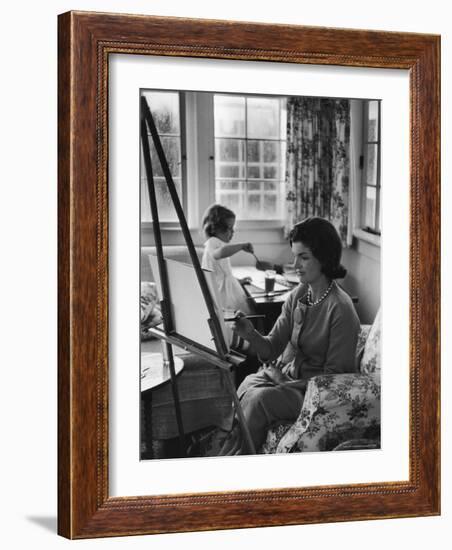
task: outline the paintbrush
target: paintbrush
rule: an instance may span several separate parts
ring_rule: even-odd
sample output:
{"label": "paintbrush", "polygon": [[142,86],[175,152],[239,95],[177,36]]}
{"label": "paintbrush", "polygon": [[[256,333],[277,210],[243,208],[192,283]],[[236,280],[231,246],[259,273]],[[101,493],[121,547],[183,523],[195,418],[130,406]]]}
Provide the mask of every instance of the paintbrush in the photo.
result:
{"label": "paintbrush", "polygon": [[260,261],[254,253],[254,252],[252,253],[256,260],[256,269],[262,271],[273,269],[273,264],[264,261]]}
{"label": "paintbrush", "polygon": [[234,322],[244,318],[248,319],[265,318],[265,315],[247,315],[245,316],[237,316],[226,318],[224,318],[224,321],[227,322]]}

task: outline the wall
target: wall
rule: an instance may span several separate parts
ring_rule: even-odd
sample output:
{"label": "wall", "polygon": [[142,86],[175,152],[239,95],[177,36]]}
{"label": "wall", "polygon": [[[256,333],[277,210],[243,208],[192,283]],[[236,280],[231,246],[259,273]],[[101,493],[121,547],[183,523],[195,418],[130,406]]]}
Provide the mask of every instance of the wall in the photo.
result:
{"label": "wall", "polygon": [[[168,0],[52,0],[36,3],[19,0],[2,5],[2,85],[0,89],[1,151],[0,175],[2,199],[0,203],[0,232],[2,247],[2,268],[0,272],[2,396],[0,403],[2,423],[2,452],[0,469],[2,534],[3,547],[11,550],[28,548],[96,550],[101,549],[206,550],[300,548],[307,550],[330,548],[341,550],[381,550],[402,544],[409,550],[449,549],[452,536],[452,403],[449,397],[452,391],[452,288],[447,282],[452,278],[452,185],[443,185],[443,261],[442,322],[443,330],[442,419],[443,429],[442,516],[375,521],[192,533],[70,542],[56,536],[57,441],[56,368],[57,287],[56,128],[56,74],[56,17],[58,13],[73,9],[195,17],[418,32],[442,33],[443,147],[443,182],[450,183],[452,176],[452,102],[452,31],[449,3],[438,0],[403,2],[381,0],[376,4],[353,0],[294,3],[289,0],[250,2],[239,0],[219,2]],[[26,151],[23,140],[24,128],[30,132],[31,147]]]}
{"label": "wall", "polygon": [[358,297],[358,302],[355,307],[362,324],[372,324],[376,314],[380,305],[380,248],[355,237],[353,241],[353,247],[349,249],[345,249],[343,255],[343,264],[348,270],[343,286],[351,294]]}

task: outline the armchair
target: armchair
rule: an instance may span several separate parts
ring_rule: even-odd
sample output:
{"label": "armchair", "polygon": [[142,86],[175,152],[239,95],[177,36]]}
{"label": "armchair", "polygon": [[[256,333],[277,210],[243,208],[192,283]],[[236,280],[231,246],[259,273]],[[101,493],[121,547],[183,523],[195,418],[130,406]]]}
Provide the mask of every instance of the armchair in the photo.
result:
{"label": "armchair", "polygon": [[378,312],[372,326],[362,326],[357,348],[357,354],[360,372],[317,376],[309,380],[302,409],[295,423],[280,423],[269,430],[266,441],[259,452],[266,454],[275,453],[321,451],[370,448],[380,448],[380,313]]}

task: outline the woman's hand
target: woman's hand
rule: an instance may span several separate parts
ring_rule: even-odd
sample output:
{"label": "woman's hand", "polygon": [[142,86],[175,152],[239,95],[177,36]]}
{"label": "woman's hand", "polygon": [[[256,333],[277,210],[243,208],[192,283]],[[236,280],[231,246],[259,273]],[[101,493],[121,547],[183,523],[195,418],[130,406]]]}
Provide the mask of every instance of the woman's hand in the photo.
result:
{"label": "woman's hand", "polygon": [[252,244],[253,243],[248,242],[247,243],[243,243],[242,248],[242,250],[251,254],[255,253],[254,252],[254,248]]}
{"label": "woman's hand", "polygon": [[260,359],[264,361],[271,357],[271,345],[269,341],[256,330],[251,322],[247,319],[245,314],[240,311],[236,311],[235,314],[236,320],[232,327],[235,333],[239,335],[242,338],[250,342],[252,351],[259,355]]}
{"label": "woman's hand", "polygon": [[235,314],[237,321],[233,323],[232,327],[234,331],[242,338],[246,340],[250,339],[255,331],[253,324],[248,320],[243,312],[237,311]]}

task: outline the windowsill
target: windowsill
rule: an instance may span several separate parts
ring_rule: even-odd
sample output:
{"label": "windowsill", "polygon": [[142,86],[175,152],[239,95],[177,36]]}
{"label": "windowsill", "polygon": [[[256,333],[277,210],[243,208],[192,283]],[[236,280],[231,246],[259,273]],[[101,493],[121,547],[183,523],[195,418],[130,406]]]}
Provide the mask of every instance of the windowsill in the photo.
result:
{"label": "windowsill", "polygon": [[[160,229],[162,232],[171,231],[175,231],[182,232],[181,226],[178,222],[160,222]],[[153,233],[153,226],[152,222],[141,222],[141,230],[143,231]],[[200,229],[196,227],[189,227],[189,231],[196,231]]]}
{"label": "windowsill", "polygon": [[378,247],[381,247],[381,236],[369,232],[359,228],[355,228],[353,231],[353,236],[358,239],[361,240]]}
{"label": "windowsill", "polygon": [[279,229],[283,229],[285,223],[281,220],[243,220],[237,219],[235,227],[236,231],[245,230],[260,230]]}
{"label": "windowsill", "polygon": [[[251,241],[257,248],[257,254],[267,254],[266,247],[275,245],[278,247],[289,248],[288,241],[284,236],[282,222],[277,220],[271,221],[244,220],[237,223],[234,238],[236,242],[241,241]],[[185,243],[180,225],[173,222],[161,223],[161,232],[164,244],[168,246],[179,246]],[[141,225],[141,240],[142,246],[152,246],[155,244],[152,223],[144,221]],[[205,241],[205,237],[201,229],[197,227],[191,227],[190,231],[193,241],[196,246],[201,246]],[[282,252],[273,251],[276,255]]]}
{"label": "windowsill", "polygon": [[[284,223],[282,220],[237,220],[235,228],[236,231],[257,230],[266,230],[283,229]],[[160,222],[160,227],[162,231],[181,231],[181,225],[177,222]],[[152,222],[141,222],[141,229],[147,232],[153,230],[153,226]],[[190,231],[200,231],[200,227],[195,227],[189,226]]]}

